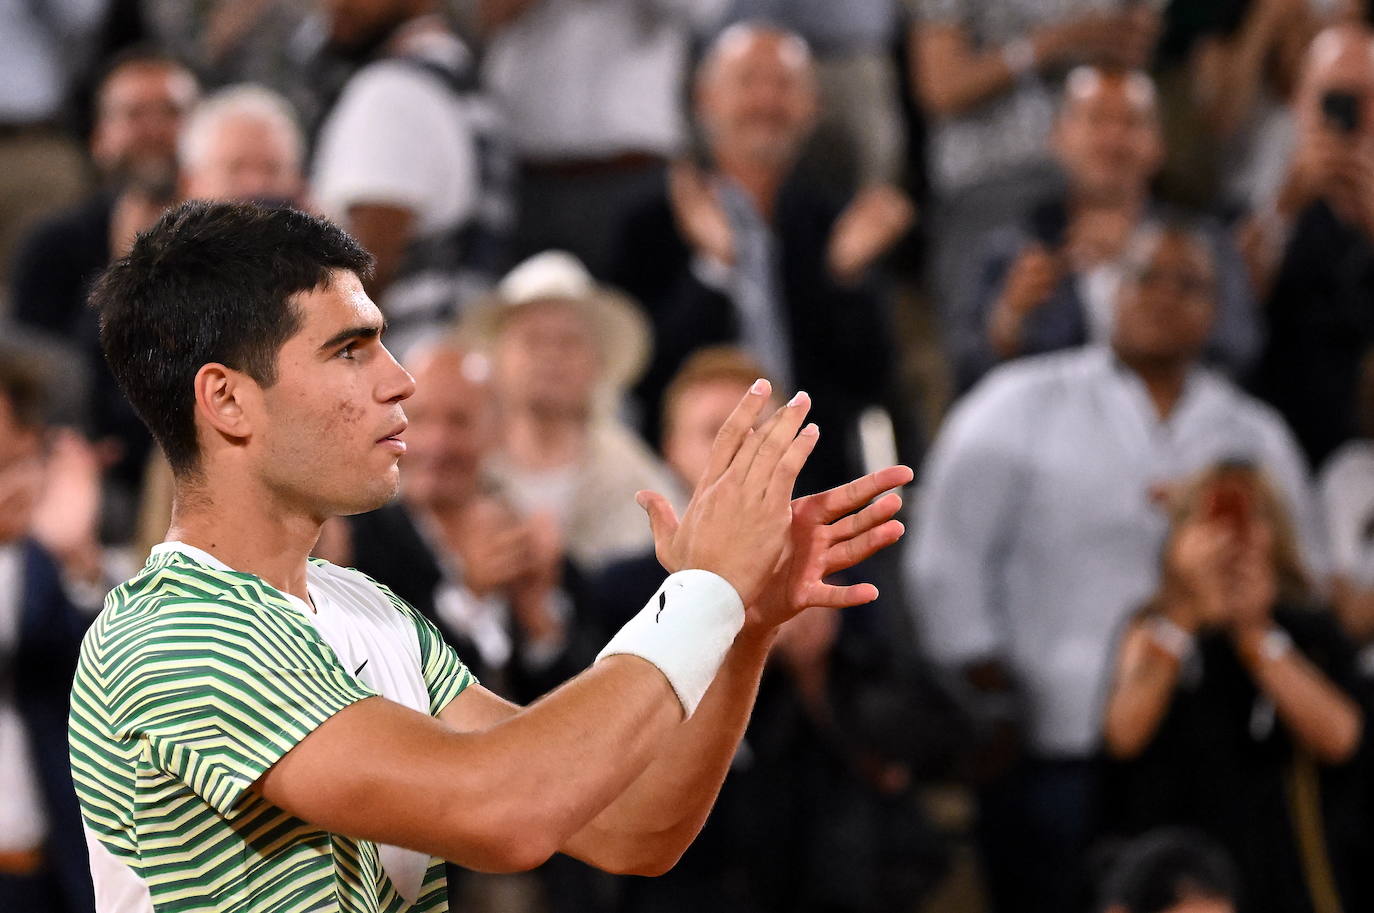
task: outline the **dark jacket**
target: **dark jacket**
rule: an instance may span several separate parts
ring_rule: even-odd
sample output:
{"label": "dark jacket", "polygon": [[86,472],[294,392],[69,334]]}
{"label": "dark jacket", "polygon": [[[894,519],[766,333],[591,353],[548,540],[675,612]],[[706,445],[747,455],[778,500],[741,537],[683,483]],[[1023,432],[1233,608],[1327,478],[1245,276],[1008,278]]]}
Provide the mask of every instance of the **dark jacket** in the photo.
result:
{"label": "dark jacket", "polygon": [[[957,390],[967,390],[1001,361],[988,340],[986,325],[1015,260],[1029,243],[1039,243],[1054,252],[1063,244],[1069,216],[1064,197],[1053,197],[1032,208],[1021,224],[992,231],[983,239],[967,283],[955,297],[946,316],[948,342],[953,354]],[[1204,229],[1212,244],[1217,276],[1217,313],[1204,357],[1234,377],[1244,377],[1258,356],[1262,340],[1261,319],[1247,269],[1230,237],[1217,225],[1204,223]],[[1032,313],[1024,325],[1021,355],[1028,356],[1080,346],[1090,340],[1087,307],[1078,288],[1078,274],[1070,274],[1059,283],[1048,300]]]}
{"label": "dark jacket", "polygon": [[451,644],[479,681],[503,697],[518,703],[530,702],[582,670],[592,661],[606,638],[601,630],[587,630],[577,611],[582,584],[574,568],[565,563],[563,587],[574,604],[574,617],[568,621],[569,641],[563,652],[549,664],[533,669],[521,660],[523,645],[519,627],[511,620],[512,655],[504,670],[487,668],[473,642],[447,624],[435,610],[435,592],[445,577],[438,561],[402,503],[397,502],[371,512],[346,518],[352,535],[353,566],[382,583],[436,624],[446,641]]}
{"label": "dark jacket", "polygon": [[13,668],[16,704],[30,741],[31,752],[49,821],[49,835],[44,849],[51,876],[65,905],[57,913],[89,913],[95,909],[85,841],[71,775],[68,741],[68,725],[70,694],[82,638],[89,619],[70,602],[63,588],[59,570],[47,552],[35,542],[25,541],[23,548],[21,611],[18,642]]}
{"label": "dark jacket", "polygon": [[1357,387],[1362,357],[1374,340],[1374,242],[1360,230],[1342,223],[1325,203],[1319,200],[1298,214],[1265,307],[1270,336],[1254,378],[1253,392],[1273,405],[1288,422],[1313,466],[1320,466],[1335,449],[1358,432]]}
{"label": "dark jacket", "polygon": [[[908,407],[896,392],[898,351],[887,300],[873,280],[846,287],[829,276],[826,254],[832,229],[840,210],[803,183],[791,180],[779,192],[773,224],[778,238],[780,291],[796,385],[810,393],[814,405],[811,416],[823,432],[799,484],[798,493],[807,493],[847,481],[860,471],[855,426],[859,414],[870,405],[887,408],[898,428],[899,450],[909,462],[915,459],[915,435]],[[694,252],[677,228],[666,189],[629,217],[616,268],[609,279],[642,302],[655,330],[652,363],[634,392],[643,410],[643,425],[647,439],[657,446],[660,434],[660,412],[664,390],[687,357],[702,347],[739,342],[742,329],[730,296],[702,282],[692,268]]]}

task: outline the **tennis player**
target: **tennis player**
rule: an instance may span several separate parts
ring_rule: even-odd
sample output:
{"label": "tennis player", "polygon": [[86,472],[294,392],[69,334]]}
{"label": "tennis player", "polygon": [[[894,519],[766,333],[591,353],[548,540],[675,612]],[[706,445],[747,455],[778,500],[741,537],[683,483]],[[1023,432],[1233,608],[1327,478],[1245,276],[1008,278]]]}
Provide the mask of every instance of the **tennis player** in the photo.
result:
{"label": "tennis player", "polygon": [[653,874],[669,869],[690,843],[708,814],[746,722],[777,626],[806,606],[855,606],[877,596],[871,584],[830,587],[821,578],[893,543],[902,534],[896,494],[877,495],[910,479],[910,470],[897,466],[821,495],[791,502],[792,484],[817,439],[801,393],[752,432],[770,392],[762,380],[743,398],[719,436],[708,471],[680,522],[661,495],[642,493],[661,559],[672,572],[644,610],[613,638],[592,667],[526,709],[485,691],[423,616],[364,574],[307,558],[327,517],[375,509],[396,493],[411,378],[383,347],[383,316],[362,289],[372,258],[330,222],[291,210],[190,202],[167,214],[103,275],[92,295],[112,372],[169,459],[177,482],[171,530],[138,575],[112,592],[84,644],[72,695],[71,756],[101,913],[332,911],[387,913],[446,910],[443,859],[485,871],[527,870],[560,850],[611,872]]}

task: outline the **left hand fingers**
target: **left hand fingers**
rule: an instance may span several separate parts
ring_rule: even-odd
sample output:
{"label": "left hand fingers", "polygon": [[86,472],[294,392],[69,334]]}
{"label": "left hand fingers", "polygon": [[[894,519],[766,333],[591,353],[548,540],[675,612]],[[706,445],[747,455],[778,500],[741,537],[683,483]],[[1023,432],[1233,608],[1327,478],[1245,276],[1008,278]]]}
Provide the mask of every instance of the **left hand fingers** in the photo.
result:
{"label": "left hand fingers", "polygon": [[829,524],[862,507],[875,497],[885,491],[905,485],[913,479],[914,474],[909,467],[899,465],[886,468],[832,489],[794,501],[794,510],[813,517],[817,522]]}
{"label": "left hand fingers", "polygon": [[889,493],[862,510],[840,519],[828,528],[834,540],[839,541],[850,539],[863,533],[894,517],[900,509],[903,503],[901,497],[894,493]]}
{"label": "left hand fingers", "polygon": [[823,576],[851,568],[881,550],[897,542],[905,532],[905,527],[899,520],[888,521],[858,536],[834,544],[825,552]]}
{"label": "left hand fingers", "polygon": [[835,609],[842,609],[870,603],[878,598],[879,592],[873,584],[866,583],[844,586],[838,586],[826,584],[818,584],[808,592],[807,605]]}

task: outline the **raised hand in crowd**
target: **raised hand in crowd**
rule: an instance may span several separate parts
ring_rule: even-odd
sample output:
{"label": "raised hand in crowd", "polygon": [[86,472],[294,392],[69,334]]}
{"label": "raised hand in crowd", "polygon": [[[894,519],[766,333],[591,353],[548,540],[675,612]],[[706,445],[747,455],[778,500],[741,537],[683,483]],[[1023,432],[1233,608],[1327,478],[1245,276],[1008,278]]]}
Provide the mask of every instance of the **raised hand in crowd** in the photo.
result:
{"label": "raised hand in crowd", "polygon": [[1336,764],[1348,759],[1358,743],[1361,724],[1359,708],[1298,648],[1274,616],[1281,600],[1281,573],[1277,531],[1252,489],[1247,491],[1218,480],[1200,501],[1205,507],[1180,518],[1166,547],[1161,588],[1158,597],[1132,622],[1122,642],[1104,726],[1107,748],[1118,758],[1133,758],[1149,745],[1165,717],[1185,660],[1196,648],[1197,638],[1224,636],[1259,692],[1266,696],[1294,738],[1320,760]]}
{"label": "raised hand in crowd", "polygon": [[861,190],[849,203],[837,220],[830,236],[827,254],[828,265],[833,276],[841,282],[850,283],[858,280],[866,270],[894,245],[910,228],[915,220],[916,210],[909,197],[897,186],[880,183]]}
{"label": "raised hand in crowd", "polygon": [[989,315],[987,328],[990,342],[1000,356],[1007,358],[1018,354],[1021,347],[1022,333],[1026,320],[1048,301],[1064,276],[1065,268],[1062,258],[1040,243],[1031,243],[1023,249],[1011,266],[1003,289]]}
{"label": "raised hand in crowd", "polygon": [[98,449],[78,432],[64,427],[54,433],[45,462],[42,489],[34,510],[31,533],[58,561],[70,576],[87,583],[98,584],[102,577],[102,559],[98,528],[101,506],[102,467]]}
{"label": "raised hand in crowd", "polygon": [[728,216],[716,197],[706,174],[694,163],[679,160],[670,167],[668,179],[669,193],[674,218],[679,229],[692,247],[700,254],[721,264],[733,265],[735,255],[733,233]]}
{"label": "raised hand in crowd", "polygon": [[507,589],[532,572],[535,554],[531,531],[528,525],[520,520],[508,506],[493,498],[480,497],[453,515],[436,517],[442,537],[450,553],[462,563],[464,583],[475,596],[485,596],[495,591]]}
{"label": "raised hand in crowd", "polygon": [[564,620],[553,605],[554,593],[561,584],[565,557],[562,535],[556,518],[548,513],[536,513],[524,519],[521,524],[526,534],[527,560],[523,574],[513,582],[510,589],[511,609],[517,622],[531,643],[548,643],[560,641],[564,634]]}
{"label": "raised hand in crowd", "polygon": [[1034,38],[1040,59],[1061,64],[1106,61],[1126,69],[1139,69],[1149,64],[1160,30],[1160,14],[1151,4],[1131,4],[1121,10],[1089,12],[1060,24],[1046,27]]}

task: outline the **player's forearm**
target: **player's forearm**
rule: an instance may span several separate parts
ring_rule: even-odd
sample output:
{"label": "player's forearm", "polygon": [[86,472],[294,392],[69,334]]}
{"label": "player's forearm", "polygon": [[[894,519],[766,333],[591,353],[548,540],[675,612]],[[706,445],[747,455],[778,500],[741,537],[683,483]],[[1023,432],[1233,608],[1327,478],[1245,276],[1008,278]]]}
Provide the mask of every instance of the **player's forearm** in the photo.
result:
{"label": "player's forearm", "polygon": [[767,657],[777,631],[742,630],[695,714],[669,735],[647,769],[586,828],[574,835],[563,850],[589,863],[613,871],[652,875],[669,869],[693,841],[711,809],[747,726]]}
{"label": "player's forearm", "polygon": [[526,866],[540,863],[581,830],[643,773],[674,729],[681,725],[682,709],[666,679],[654,666],[634,656],[611,656],[603,660],[520,713],[474,737],[472,756],[480,768],[454,784],[468,807],[466,828],[472,828],[473,795],[484,796],[478,807],[488,819],[475,827],[502,835],[523,846]]}

